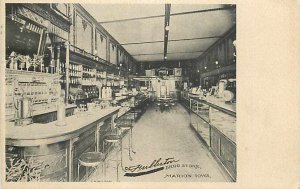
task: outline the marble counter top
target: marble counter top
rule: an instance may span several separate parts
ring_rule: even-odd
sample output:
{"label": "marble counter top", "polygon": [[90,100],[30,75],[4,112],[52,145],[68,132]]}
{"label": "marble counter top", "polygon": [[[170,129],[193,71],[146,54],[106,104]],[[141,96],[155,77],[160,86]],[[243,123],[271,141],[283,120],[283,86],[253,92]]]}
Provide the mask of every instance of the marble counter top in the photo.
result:
{"label": "marble counter top", "polygon": [[106,119],[119,111],[120,107],[111,107],[106,109],[95,110],[92,112],[84,112],[79,115],[74,115],[66,118],[67,126],[57,126],[56,121],[44,124],[34,123],[30,125],[24,126],[14,126],[12,122],[6,122],[6,143],[9,145],[22,146],[46,144],[58,142],[68,140],[73,137],[75,137],[94,126],[92,123]]}
{"label": "marble counter top", "polygon": [[194,100],[199,101],[208,105],[214,108],[229,114],[232,116],[236,117],[236,103],[226,103],[220,99],[213,97],[208,97],[201,99],[194,97],[189,97]]}

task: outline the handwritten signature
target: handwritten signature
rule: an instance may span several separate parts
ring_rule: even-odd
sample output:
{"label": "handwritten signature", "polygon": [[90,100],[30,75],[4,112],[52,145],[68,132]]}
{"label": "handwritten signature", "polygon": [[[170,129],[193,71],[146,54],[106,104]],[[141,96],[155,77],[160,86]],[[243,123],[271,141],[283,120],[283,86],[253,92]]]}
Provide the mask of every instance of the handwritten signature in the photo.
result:
{"label": "handwritten signature", "polygon": [[179,161],[180,160],[175,160],[175,158],[167,158],[164,160],[161,159],[163,158],[158,158],[160,159],[153,160],[151,164],[149,165],[144,165],[140,164],[132,166],[125,167],[125,171],[137,172],[152,168],[159,167],[174,163]]}

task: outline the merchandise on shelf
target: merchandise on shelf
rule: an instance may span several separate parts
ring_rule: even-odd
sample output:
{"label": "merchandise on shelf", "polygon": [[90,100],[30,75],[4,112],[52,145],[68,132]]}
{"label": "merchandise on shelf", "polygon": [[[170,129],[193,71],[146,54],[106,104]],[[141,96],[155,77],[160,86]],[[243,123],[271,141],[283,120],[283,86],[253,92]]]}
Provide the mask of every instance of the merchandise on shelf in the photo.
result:
{"label": "merchandise on shelf", "polygon": [[88,99],[89,98],[98,98],[99,96],[99,92],[97,87],[95,86],[82,86],[82,89],[85,93]]}
{"label": "merchandise on shelf", "polygon": [[6,119],[18,119],[17,109],[18,110],[17,104],[19,100],[26,99],[30,99],[28,103],[32,112],[33,113],[42,111],[46,109],[52,108],[56,106],[56,102],[58,101],[61,94],[61,87],[59,81],[60,75],[56,74],[52,74],[42,73],[31,74],[31,72],[17,70],[13,70],[7,69],[6,72],[6,88],[7,86],[6,95]]}

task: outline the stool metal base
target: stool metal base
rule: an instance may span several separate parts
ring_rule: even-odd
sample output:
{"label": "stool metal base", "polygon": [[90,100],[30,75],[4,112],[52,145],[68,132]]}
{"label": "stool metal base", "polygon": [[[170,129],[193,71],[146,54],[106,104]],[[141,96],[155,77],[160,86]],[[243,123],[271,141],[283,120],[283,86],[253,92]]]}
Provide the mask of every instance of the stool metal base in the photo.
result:
{"label": "stool metal base", "polygon": [[[117,172],[117,180],[119,183],[119,166],[120,162],[122,166],[122,142],[122,141],[120,136],[116,134],[109,134],[104,136],[103,145],[103,151],[104,153],[105,143],[110,143],[114,144],[118,143],[121,149],[120,148],[121,154],[121,158],[117,157],[117,159],[116,160],[110,159],[105,160],[108,162],[109,161],[116,161],[117,163],[117,168],[116,166]],[[122,167],[121,165],[122,169],[123,169],[123,165]],[[118,154],[117,156],[119,156]]]}

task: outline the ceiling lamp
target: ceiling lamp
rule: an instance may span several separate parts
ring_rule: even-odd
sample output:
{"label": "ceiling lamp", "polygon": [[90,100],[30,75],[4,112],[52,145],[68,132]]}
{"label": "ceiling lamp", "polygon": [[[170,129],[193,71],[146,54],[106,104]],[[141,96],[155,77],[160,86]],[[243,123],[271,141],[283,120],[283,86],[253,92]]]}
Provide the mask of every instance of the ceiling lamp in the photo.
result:
{"label": "ceiling lamp", "polygon": [[236,47],[236,40],[234,40],[233,43],[234,47]]}
{"label": "ceiling lamp", "polygon": [[165,28],[166,31],[169,31],[170,29],[168,24]]}
{"label": "ceiling lamp", "polygon": [[215,64],[218,65],[218,60],[217,61],[216,59]]}
{"label": "ceiling lamp", "polygon": [[47,31],[46,38],[46,42],[45,42],[47,46],[52,44],[51,40],[49,36],[49,33]]}

